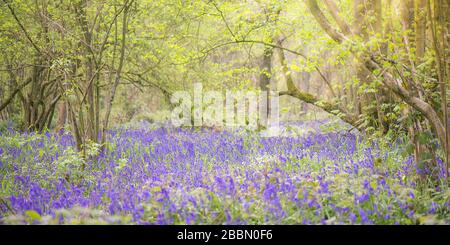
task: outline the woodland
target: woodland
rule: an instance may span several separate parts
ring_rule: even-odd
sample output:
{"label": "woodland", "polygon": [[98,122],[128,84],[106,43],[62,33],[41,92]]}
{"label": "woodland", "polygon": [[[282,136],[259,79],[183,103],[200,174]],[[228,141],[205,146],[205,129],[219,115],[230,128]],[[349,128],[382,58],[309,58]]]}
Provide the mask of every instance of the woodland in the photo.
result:
{"label": "woodland", "polygon": [[[0,224],[450,224],[449,160],[450,156],[450,42],[450,0],[72,0],[0,0]],[[262,137],[263,123],[255,130],[212,125],[174,127],[170,122],[176,105],[172,97],[178,90],[193,94],[200,82],[204,91],[269,91],[279,97],[280,136]]]}

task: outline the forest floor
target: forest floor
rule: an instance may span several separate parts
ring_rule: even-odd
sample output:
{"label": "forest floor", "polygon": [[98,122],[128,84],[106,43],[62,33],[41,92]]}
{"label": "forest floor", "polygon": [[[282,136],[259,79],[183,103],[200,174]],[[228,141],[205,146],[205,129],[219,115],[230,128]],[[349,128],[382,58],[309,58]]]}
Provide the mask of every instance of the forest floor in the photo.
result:
{"label": "forest floor", "polygon": [[0,223],[15,224],[264,224],[450,224],[450,191],[441,185],[430,187],[417,181],[417,170],[412,157],[405,153],[405,144],[400,139],[392,143],[366,139],[352,131],[332,128],[324,120],[286,124],[284,134],[277,137],[262,137],[257,133],[243,130],[229,131],[151,127],[147,125],[118,128],[109,132],[110,141],[102,151],[99,145],[93,143],[87,146],[84,156],[75,150],[72,136],[68,133],[23,134],[10,130],[0,134]]}

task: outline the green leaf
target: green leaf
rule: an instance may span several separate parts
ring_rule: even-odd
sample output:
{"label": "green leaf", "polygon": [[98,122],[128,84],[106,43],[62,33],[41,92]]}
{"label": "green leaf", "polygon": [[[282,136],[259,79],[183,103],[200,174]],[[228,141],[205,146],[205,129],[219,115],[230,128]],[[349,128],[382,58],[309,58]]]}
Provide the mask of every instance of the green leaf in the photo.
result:
{"label": "green leaf", "polygon": [[40,214],[33,210],[28,210],[24,212],[26,213],[25,214],[28,216],[33,220],[41,220],[41,218]]}
{"label": "green leaf", "polygon": [[292,70],[296,72],[300,72],[301,71],[300,66],[299,68],[296,64],[292,64],[291,67]]}
{"label": "green leaf", "polygon": [[420,144],[425,144],[427,143],[429,139],[428,134],[424,132],[420,132],[417,136],[417,139]]}

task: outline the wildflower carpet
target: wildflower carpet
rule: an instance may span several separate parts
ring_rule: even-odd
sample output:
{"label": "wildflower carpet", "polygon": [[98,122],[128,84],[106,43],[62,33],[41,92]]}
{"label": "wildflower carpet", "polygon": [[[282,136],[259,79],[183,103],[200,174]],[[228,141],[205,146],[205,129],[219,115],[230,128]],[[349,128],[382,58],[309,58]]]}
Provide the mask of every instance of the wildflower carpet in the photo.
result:
{"label": "wildflower carpet", "polygon": [[403,154],[404,143],[387,143],[365,140],[356,134],[346,132],[310,132],[301,136],[284,136],[264,138],[253,132],[239,131],[227,131],[219,132],[207,129],[194,129],[137,127],[133,128],[121,128],[108,132],[110,141],[105,147],[92,143],[81,152],[74,150],[75,142],[69,133],[22,134],[11,131],[3,132],[0,137],[0,173],[1,188],[0,217],[2,223],[11,224],[251,224],[450,224],[450,193],[442,186],[427,187],[419,185],[415,178],[417,171],[411,156]]}

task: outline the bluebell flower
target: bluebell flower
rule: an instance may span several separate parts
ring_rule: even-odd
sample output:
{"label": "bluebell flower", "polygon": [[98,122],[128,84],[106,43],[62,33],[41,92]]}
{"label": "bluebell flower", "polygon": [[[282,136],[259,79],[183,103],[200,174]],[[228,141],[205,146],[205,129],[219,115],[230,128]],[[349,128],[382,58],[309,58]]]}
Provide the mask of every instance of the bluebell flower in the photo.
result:
{"label": "bluebell flower", "polygon": [[356,224],[355,223],[357,219],[356,215],[352,212],[349,214],[349,219],[352,224]]}

